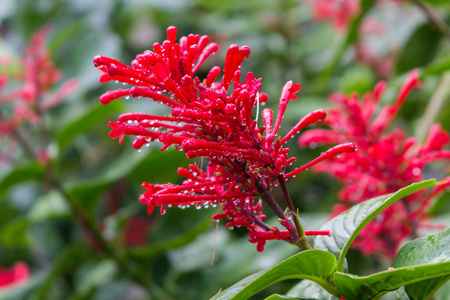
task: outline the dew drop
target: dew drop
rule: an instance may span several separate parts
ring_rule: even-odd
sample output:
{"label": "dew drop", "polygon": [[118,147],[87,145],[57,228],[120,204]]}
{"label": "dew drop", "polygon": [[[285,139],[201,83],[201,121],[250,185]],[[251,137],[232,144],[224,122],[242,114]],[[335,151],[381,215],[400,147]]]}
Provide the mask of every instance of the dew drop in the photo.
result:
{"label": "dew drop", "polygon": [[422,173],[421,172],[420,168],[416,167],[414,168],[413,168],[412,172],[414,176],[418,176]]}
{"label": "dew drop", "polygon": [[290,210],[288,209],[290,208],[286,208],[284,212],[285,217],[289,220],[293,219],[292,218],[292,215]]}

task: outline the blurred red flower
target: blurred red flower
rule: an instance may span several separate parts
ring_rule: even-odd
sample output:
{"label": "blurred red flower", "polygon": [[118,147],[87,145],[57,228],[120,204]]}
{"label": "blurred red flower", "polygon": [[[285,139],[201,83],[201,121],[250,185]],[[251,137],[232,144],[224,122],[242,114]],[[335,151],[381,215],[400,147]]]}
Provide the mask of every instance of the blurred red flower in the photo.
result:
{"label": "blurred red flower", "polygon": [[[330,99],[339,106],[329,109],[329,116],[324,122],[330,128],[309,130],[299,138],[299,146],[316,146],[320,144],[335,144],[345,142],[353,142],[357,147],[357,152],[346,153],[339,157],[334,157],[323,163],[314,167],[313,171],[329,173],[344,184],[338,198],[343,202],[334,206],[333,215],[339,214],[353,205],[374,197],[393,192],[412,183],[424,180],[423,170],[431,163],[440,160],[448,161],[450,157],[450,149],[443,149],[450,144],[449,134],[438,123],[432,126],[424,145],[417,145],[416,139],[412,137],[407,138],[406,133],[398,128],[388,133],[387,130],[410,92],[415,87],[420,86],[418,71],[414,69],[405,81],[398,94],[394,104],[384,106],[378,111],[379,101],[386,87],[386,82],[379,82],[373,91],[365,94],[360,101],[356,92],[349,96],[338,94],[331,95]],[[446,186],[450,184],[450,178],[446,178],[443,183],[430,193],[425,191],[416,193],[392,205],[382,213],[364,229],[353,245],[361,249],[364,254],[380,253],[388,257],[394,257],[399,246],[407,236],[416,237],[421,226],[427,226],[428,218],[426,212],[431,200]]]}
{"label": "blurred red flower", "polygon": [[29,268],[25,263],[21,262],[16,262],[13,267],[9,269],[8,268],[0,267],[0,290],[2,290],[10,287],[24,282],[28,279],[29,275]]}

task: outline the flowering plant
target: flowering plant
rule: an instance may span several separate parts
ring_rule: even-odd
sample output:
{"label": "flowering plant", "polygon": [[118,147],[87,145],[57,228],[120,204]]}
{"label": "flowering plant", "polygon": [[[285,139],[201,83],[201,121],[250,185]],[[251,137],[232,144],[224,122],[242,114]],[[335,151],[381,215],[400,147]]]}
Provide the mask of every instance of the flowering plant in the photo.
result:
{"label": "flowering plant", "polygon": [[[303,231],[285,184],[285,180],[331,156],[355,150],[352,144],[343,144],[332,148],[313,161],[288,173],[285,168],[297,159],[288,157],[289,148],[283,148],[286,141],[308,125],[325,117],[324,110],[317,110],[304,117],[283,137],[277,134],[288,102],[298,97],[294,94],[300,90],[300,85],[289,82],[283,87],[279,103],[278,114],[273,125],[273,111],[267,108],[262,111],[264,126],[259,129],[253,117],[253,108],[267,101],[267,95],[259,93],[261,79],[256,79],[253,73],[248,73],[242,83],[240,68],[244,58],[249,56],[250,48],[233,45],[227,51],[221,82],[214,82],[222,71],[219,67],[213,67],[203,82],[194,75],[206,59],[219,48],[215,43],[208,44],[209,37],[192,34],[176,43],[176,27],[168,27],[166,40],[162,45],[155,43],[153,49],[137,56],[129,67],[113,59],[101,56],[94,57],[94,65],[103,72],[100,82],[114,80],[135,86],[128,89],[120,89],[107,92],[99,99],[104,105],[120,97],[150,98],[172,109],[170,116],[157,116],[144,113],[129,113],[120,116],[118,122],[111,122],[107,125],[112,128],[110,137],[119,139],[120,144],[125,135],[134,135],[138,138],[132,143],[136,150],[155,139],[163,143],[162,151],[173,145],[185,152],[187,158],[205,157],[209,162],[205,171],[192,163],[188,169],[179,168],[177,173],[187,179],[180,185],[143,183],[142,187],[147,189],[140,199],[141,203],[148,205],[148,213],[152,212],[155,206],[161,206],[161,214],[165,214],[167,206],[222,206],[223,213],[213,215],[213,220],[228,219],[226,227],[243,226],[249,230],[249,241],[257,244],[258,251],[263,251],[266,241],[274,239],[284,240],[305,249],[311,248],[304,236],[321,234],[332,235],[330,231]],[[255,197],[262,199],[272,210],[285,230],[266,224],[261,201],[255,201]],[[287,207],[285,213],[271,194],[271,188],[279,183],[282,187]]]}
{"label": "flowering plant", "polygon": [[[94,65],[103,73],[99,82],[114,80],[134,87],[109,91],[100,97],[100,102],[105,105],[120,97],[149,98],[172,109],[170,115],[160,116],[134,112],[121,115],[118,122],[109,122],[110,138],[118,138],[121,144],[125,135],[137,136],[132,147],[139,149],[150,142],[157,140],[163,144],[161,151],[174,144],[178,151],[184,151],[187,158],[205,158],[209,161],[205,171],[193,163],[188,169],[178,168],[178,174],[186,178],[181,185],[142,183],[146,191],[140,196],[140,202],[147,205],[149,214],[159,205],[162,216],[167,212],[165,206],[195,207],[220,205],[223,212],[213,215],[212,220],[228,219],[227,228],[245,226],[249,231],[249,241],[257,244],[257,251],[263,251],[267,240],[284,240],[307,252],[296,255],[295,260],[330,260],[325,267],[316,265],[311,268],[283,276],[305,277],[317,282],[329,293],[335,296],[375,295],[379,292],[363,293],[352,289],[346,281],[349,275],[342,274],[346,251],[360,231],[362,236],[354,245],[364,245],[363,253],[371,254],[377,250],[394,257],[400,241],[418,226],[415,222],[424,216],[423,207],[447,182],[437,187],[423,203],[416,204],[424,192],[416,193],[395,204],[401,193],[371,201],[363,207],[368,211],[353,217],[351,213],[339,215],[324,226],[323,230],[304,231],[284,181],[313,166],[317,170],[328,171],[345,181],[346,186],[340,194],[343,199],[352,203],[372,197],[394,192],[406,185],[421,180],[421,168],[430,161],[450,158],[450,152],[441,149],[449,140],[447,132],[434,127],[426,145],[411,153],[406,152],[415,144],[413,140],[404,141],[403,133],[397,131],[387,136],[381,135],[391,122],[411,89],[419,84],[417,71],[413,71],[400,91],[395,104],[384,107],[371,125],[370,120],[385,87],[383,82],[377,85],[373,93],[366,94],[360,107],[355,94],[350,98],[334,96],[335,101],[342,104],[344,108],[331,110],[331,118],[326,121],[334,131],[314,129],[301,136],[299,142],[304,145],[315,143],[343,143],[324,152],[318,158],[286,174],[286,168],[297,159],[288,157],[289,149],[283,147],[290,138],[310,124],[325,119],[325,110],[317,110],[304,117],[282,138],[278,133],[288,102],[296,99],[301,86],[290,81],[282,88],[277,117],[273,126],[273,111],[267,108],[262,111],[263,126],[259,129],[252,110],[267,101],[267,95],[259,93],[261,79],[256,79],[253,73],[248,73],[242,82],[240,68],[244,58],[249,56],[249,48],[232,45],[227,52],[221,82],[215,82],[221,72],[220,67],[213,67],[203,81],[193,76],[206,59],[219,48],[215,43],[208,44],[209,37],[190,34],[176,43],[176,27],[167,28],[167,39],[163,44],[155,43],[152,50],[136,56],[130,67],[109,57],[95,56]],[[274,283],[267,279],[293,263],[291,258],[258,277],[246,287],[234,287],[219,296],[224,299],[247,296],[257,291],[254,286]],[[255,197],[262,199],[275,214],[286,231],[267,224],[261,201],[255,202]],[[288,208],[284,212],[272,195],[271,188],[280,184]],[[354,218],[350,237],[333,232],[348,221],[347,216]],[[401,219],[381,225],[365,224],[375,217],[386,219],[404,217],[406,221]],[[314,251],[307,240],[306,235],[318,235]],[[402,191],[407,195],[420,190],[416,184]],[[393,204],[382,215],[377,209]],[[349,140],[360,146],[362,154],[355,152],[356,148]],[[312,274],[319,272],[331,272],[327,277]],[[331,253],[319,249],[337,252],[337,262]],[[337,247],[329,246],[333,237]],[[316,164],[328,158],[328,163]],[[386,186],[386,181],[396,185]],[[393,165],[386,167],[386,160]],[[336,215],[344,210],[339,207]],[[383,237],[377,242],[378,233]]]}
{"label": "flowering plant", "polygon": [[[338,198],[344,203],[334,205],[332,216],[347,210],[350,206],[367,199],[394,192],[404,186],[424,180],[423,170],[431,163],[439,160],[448,162],[450,158],[450,150],[443,148],[450,143],[449,133],[438,124],[432,126],[424,145],[419,146],[413,137],[407,138],[405,132],[399,129],[385,133],[412,89],[420,84],[418,71],[414,70],[408,76],[398,94],[394,104],[382,107],[376,116],[374,116],[377,105],[386,87],[386,82],[379,82],[373,92],[366,93],[360,102],[356,93],[349,96],[335,94],[330,97],[333,102],[338,103],[338,107],[330,109],[329,116],[325,121],[330,129],[313,129],[301,136],[298,142],[302,146],[339,143],[343,141],[353,141],[359,150],[352,154],[346,153],[339,157],[330,158],[327,162],[313,167],[315,171],[330,173],[344,184]],[[418,237],[418,231],[421,226],[430,226],[426,210],[437,195],[450,185],[450,178],[446,178],[431,192],[422,191],[409,196],[394,204],[378,215],[376,219],[367,225],[352,245],[358,247],[365,255],[380,254],[394,259],[400,245],[407,236]]]}
{"label": "flowering plant", "polygon": [[[441,1],[312,0],[304,1],[21,1],[2,1],[0,17],[0,263],[0,299],[372,299],[448,299],[450,270],[449,139],[449,95],[450,89],[448,27],[449,13]],[[232,45],[228,49],[219,52],[219,45]]]}

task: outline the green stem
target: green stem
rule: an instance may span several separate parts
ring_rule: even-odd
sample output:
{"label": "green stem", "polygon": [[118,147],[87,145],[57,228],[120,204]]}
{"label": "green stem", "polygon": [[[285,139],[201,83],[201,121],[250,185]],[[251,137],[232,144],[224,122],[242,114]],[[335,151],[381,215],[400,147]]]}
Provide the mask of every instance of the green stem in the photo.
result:
{"label": "green stem", "polygon": [[328,64],[319,75],[317,80],[313,88],[316,93],[323,93],[326,87],[331,76],[335,71],[339,64],[342,59],[342,57],[346,50],[350,45],[355,43],[359,38],[359,30],[362,20],[369,10],[374,4],[375,0],[366,0],[362,2],[362,6],[360,14],[355,18],[351,22],[348,30],[346,36],[341,39],[337,48],[333,53],[329,63]]}
{"label": "green stem", "polygon": [[424,141],[431,126],[436,117],[441,110],[444,102],[450,90],[450,72],[443,73],[443,75],[433,95],[430,100],[423,116],[418,127],[417,126],[416,138],[419,143]]}
{"label": "green stem", "polygon": [[448,39],[450,39],[450,32],[447,25],[444,20],[441,19],[438,14],[419,0],[410,0],[411,4],[412,3],[420,9],[425,15],[432,26]]}

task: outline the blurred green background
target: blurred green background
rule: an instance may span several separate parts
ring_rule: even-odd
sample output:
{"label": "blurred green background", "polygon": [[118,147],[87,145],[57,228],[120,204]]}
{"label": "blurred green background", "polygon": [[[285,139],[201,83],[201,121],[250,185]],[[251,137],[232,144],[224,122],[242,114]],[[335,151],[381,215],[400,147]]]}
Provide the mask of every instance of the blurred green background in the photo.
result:
{"label": "blurred green background", "polygon": [[[310,2],[299,1],[253,0],[210,1],[206,0],[96,0],[0,0],[0,54],[13,56],[16,62],[32,34],[43,25],[50,24],[52,28],[47,40],[53,60],[64,76],[61,82],[73,78],[79,80],[79,89],[46,115],[44,123],[52,139],[46,146],[52,156],[52,171],[72,198],[82,206],[134,270],[146,273],[154,283],[150,289],[166,299],[207,299],[249,274],[272,266],[296,252],[296,248],[281,242],[269,242],[264,253],[257,253],[254,245],[248,242],[247,231],[237,228],[230,232],[221,221],[217,229],[211,218],[218,208],[200,210],[171,208],[161,217],[156,210],[151,216],[146,216],[146,207],[137,202],[143,181],[155,183],[180,182],[176,169],[189,163],[183,154],[172,149],[162,153],[156,143],[138,153],[131,146],[132,138],[126,137],[122,145],[108,137],[107,121],[116,121],[118,114],[131,111],[165,114],[165,109],[148,100],[120,100],[102,107],[97,99],[105,90],[117,88],[114,83],[99,84],[100,72],[93,67],[92,58],[98,54],[115,58],[127,64],[138,54],[164,40],[166,27],[173,25],[178,26],[178,37],[192,33],[210,36],[221,48],[201,69],[198,75],[201,79],[213,65],[222,65],[229,44],[249,45],[252,51],[242,70],[263,78],[261,90],[269,95],[268,106],[276,109],[282,86],[289,80],[303,84],[298,100],[291,102],[281,129],[285,132],[303,116],[315,109],[331,106],[326,97],[333,92],[369,92],[378,80],[388,80],[389,88],[382,101],[391,102],[409,70],[420,67],[424,88],[413,92],[400,112],[397,125],[415,135],[431,98],[450,65],[450,41],[433,28],[419,9],[408,3],[397,4],[392,1],[363,1],[361,17],[368,18],[383,28],[382,33],[364,32],[358,22],[350,23],[344,30],[335,30],[331,21],[317,22]],[[147,291],[139,285],[108,255],[95,246],[72,213],[61,192],[46,182],[45,170],[37,162],[24,158],[14,165],[0,165],[0,265],[10,266],[17,261],[25,261],[31,268],[31,277],[24,285],[0,293],[0,299],[148,299]],[[291,194],[307,226],[315,229],[326,220],[339,189],[339,184],[327,176],[306,172],[288,182]],[[357,58],[354,44],[363,45],[382,61],[391,60],[390,72],[379,73],[376,65],[368,65]],[[359,274],[388,265],[373,258],[360,258],[358,252],[352,252],[355,262],[350,269]],[[297,166],[314,159],[323,149],[299,149],[293,138],[290,153],[298,158]],[[433,120],[450,129],[450,101],[444,101]],[[423,1],[444,19],[449,20],[450,8],[447,1]],[[288,289],[296,282],[283,282],[258,295],[255,299]],[[450,220],[448,201],[441,200],[434,210],[442,212],[438,219]]]}

